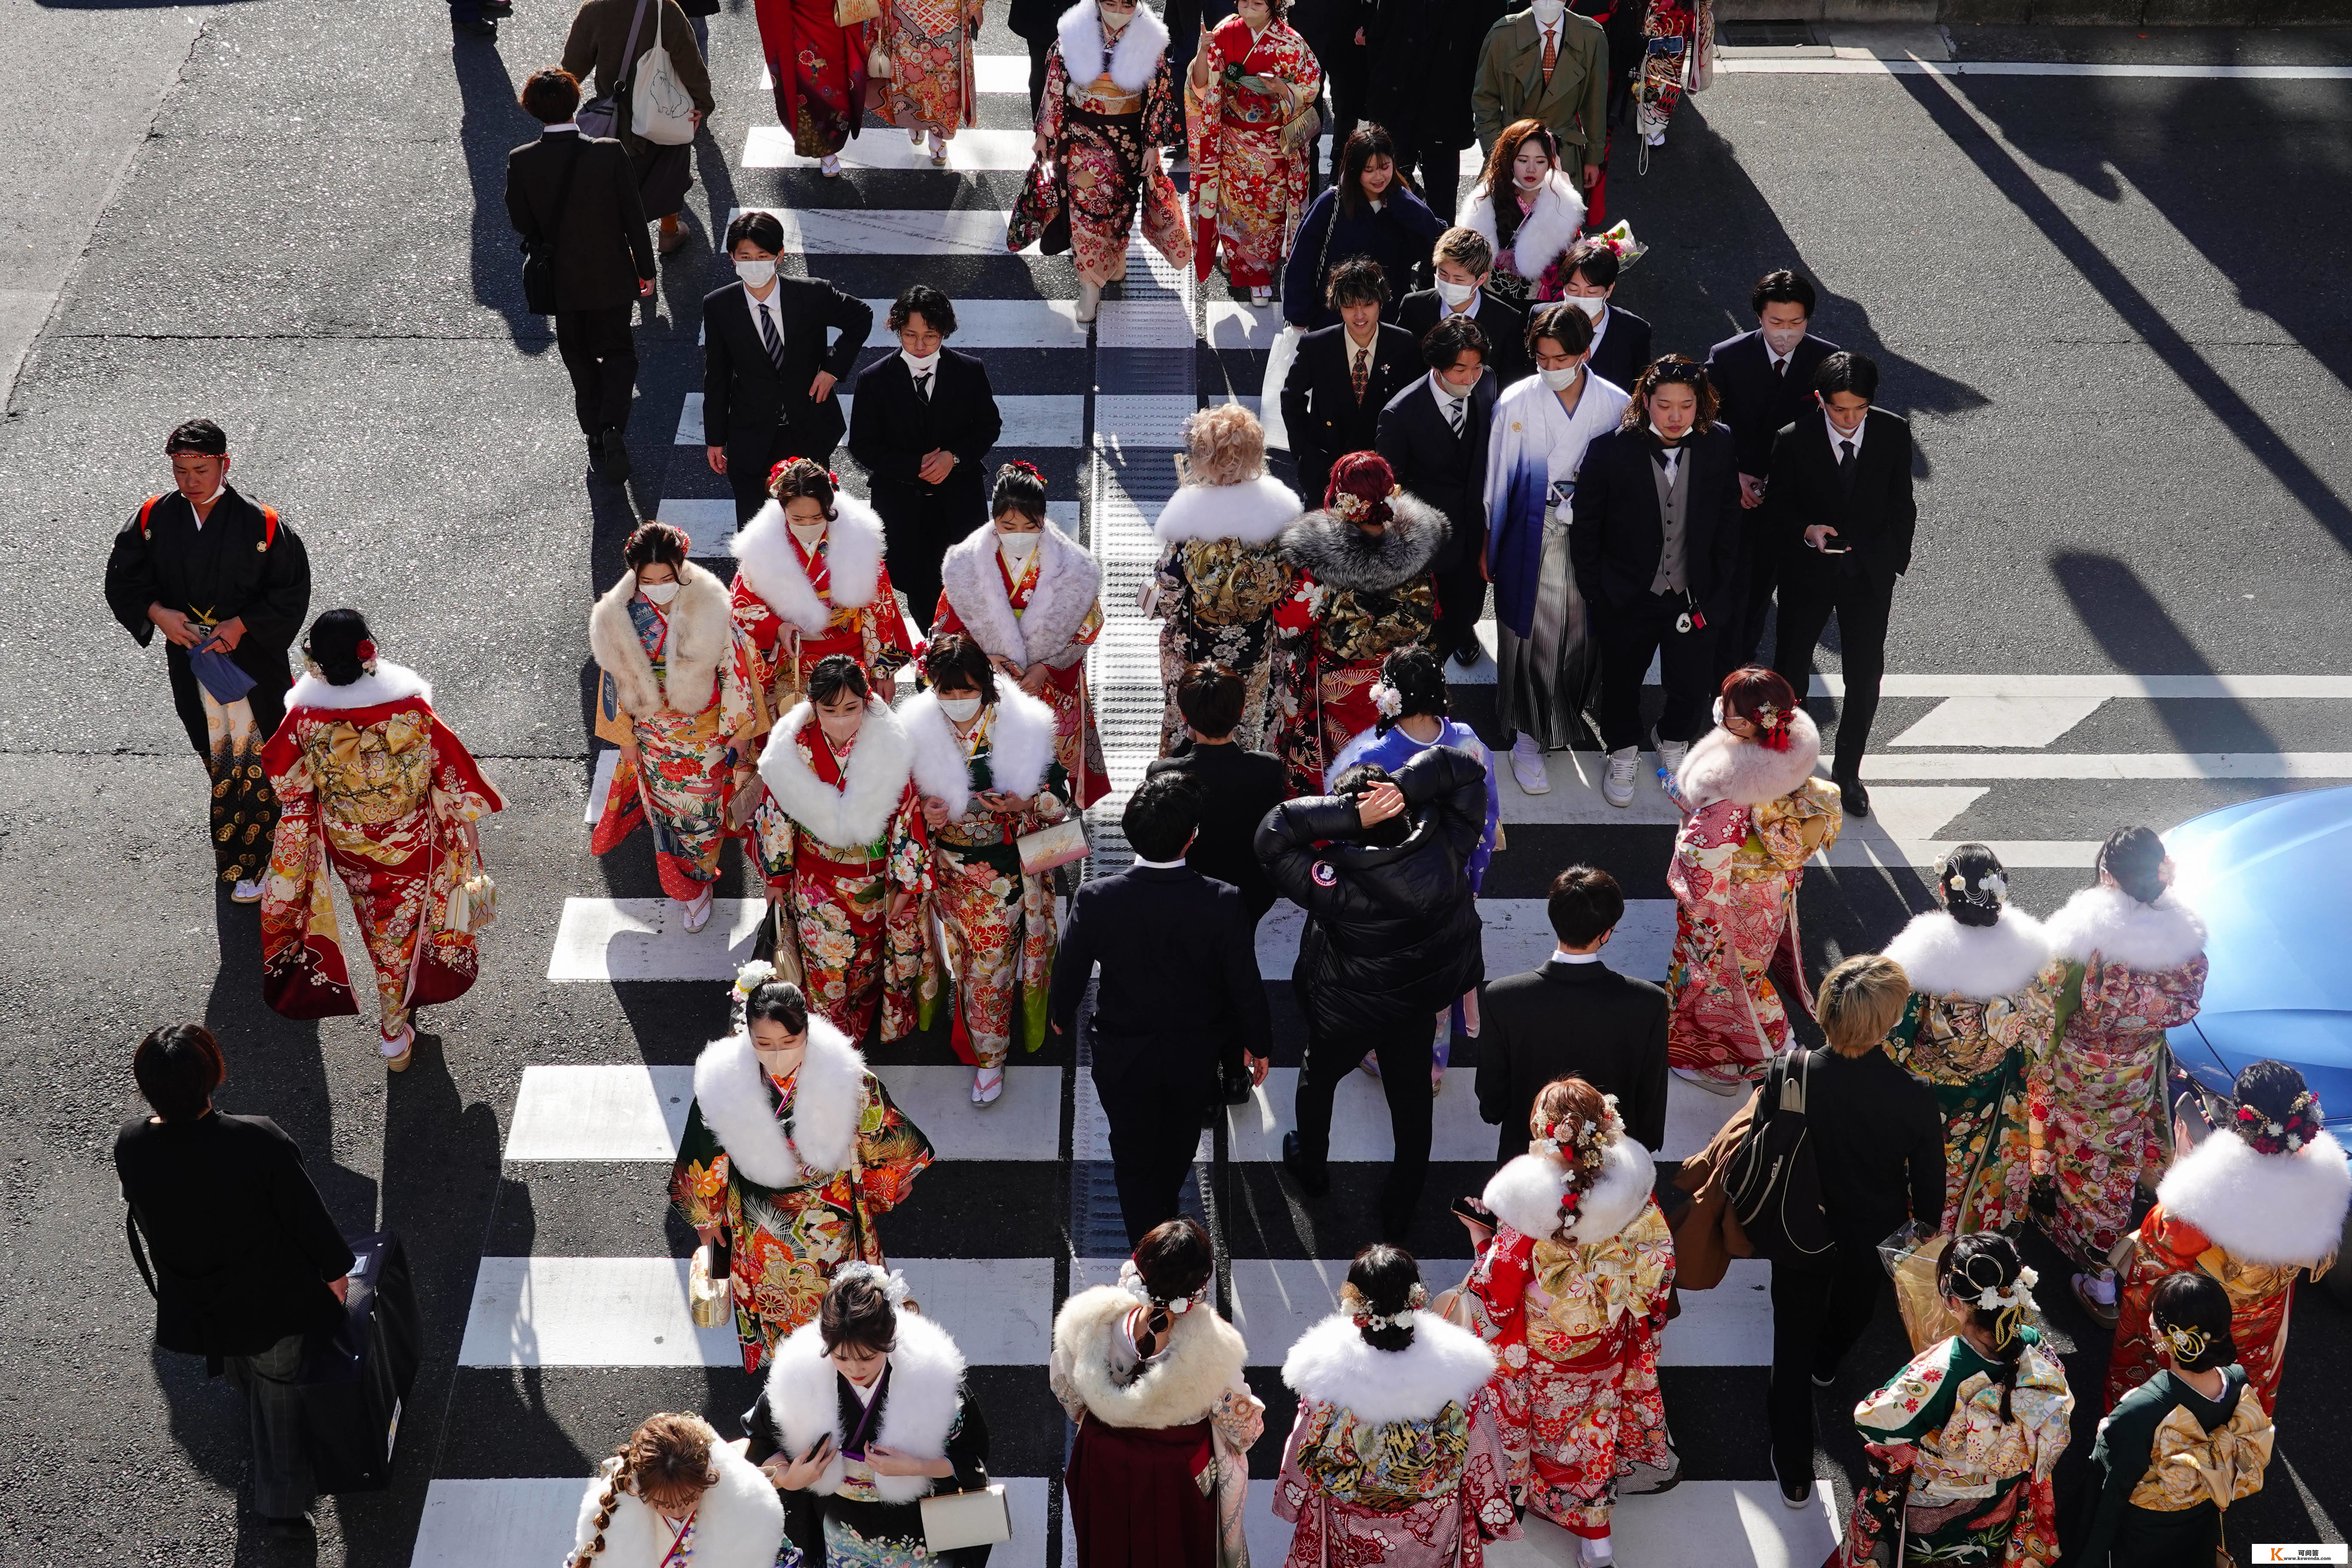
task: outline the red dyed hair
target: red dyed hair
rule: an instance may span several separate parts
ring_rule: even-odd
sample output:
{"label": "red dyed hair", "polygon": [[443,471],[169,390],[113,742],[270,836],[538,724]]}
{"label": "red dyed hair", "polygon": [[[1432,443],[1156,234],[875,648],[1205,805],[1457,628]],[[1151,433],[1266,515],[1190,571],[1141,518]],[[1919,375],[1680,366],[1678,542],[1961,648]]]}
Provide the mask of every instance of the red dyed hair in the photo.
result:
{"label": "red dyed hair", "polygon": [[[1375,451],[1360,451],[1341,456],[1331,468],[1324,502],[1326,509],[1342,513],[1351,522],[1378,521],[1385,526],[1392,515],[1387,500],[1397,488],[1390,464]],[[1365,504],[1361,507],[1341,507],[1340,499],[1343,495]]]}
{"label": "red dyed hair", "polygon": [[1797,708],[1797,699],[1788,681],[1774,670],[1758,666],[1747,666],[1729,673],[1723,680],[1719,692],[1725,716],[1736,715],[1758,727],[1757,742],[1774,751],[1786,750],[1790,744],[1790,721]]}

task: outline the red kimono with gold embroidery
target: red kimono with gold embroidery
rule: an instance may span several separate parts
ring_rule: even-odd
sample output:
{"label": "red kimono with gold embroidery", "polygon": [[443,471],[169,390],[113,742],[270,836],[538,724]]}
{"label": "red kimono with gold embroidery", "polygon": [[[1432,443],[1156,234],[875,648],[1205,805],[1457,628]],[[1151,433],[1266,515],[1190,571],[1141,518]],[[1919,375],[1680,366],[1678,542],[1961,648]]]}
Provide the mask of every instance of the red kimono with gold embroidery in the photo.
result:
{"label": "red kimono with gold embroidery", "polygon": [[984,525],[950,549],[941,562],[942,587],[931,635],[968,634],[1002,670],[1004,664],[1023,672],[1045,665],[1043,686],[1035,694],[1054,710],[1056,734],[1056,759],[1070,778],[1070,797],[1082,810],[1102,797],[1109,788],[1099,737],[1088,700],[1085,658],[1105,626],[1099,602],[1100,569],[1091,554],[1049,521],[1018,570],[1005,560],[993,524]]}
{"label": "red kimono with gold embroidery", "polygon": [[[1189,187],[1195,228],[1193,253],[1197,276],[1207,279],[1222,250],[1229,280],[1235,288],[1267,288],[1283,267],[1308,196],[1310,144],[1302,139],[1304,108],[1319,97],[1322,70],[1303,37],[1280,21],[1254,36],[1244,19],[1231,16],[1215,28],[1202,53],[1208,57],[1209,85],[1197,89],[1187,72],[1185,103],[1192,172]],[[1278,89],[1267,93],[1244,84],[1249,79]]]}

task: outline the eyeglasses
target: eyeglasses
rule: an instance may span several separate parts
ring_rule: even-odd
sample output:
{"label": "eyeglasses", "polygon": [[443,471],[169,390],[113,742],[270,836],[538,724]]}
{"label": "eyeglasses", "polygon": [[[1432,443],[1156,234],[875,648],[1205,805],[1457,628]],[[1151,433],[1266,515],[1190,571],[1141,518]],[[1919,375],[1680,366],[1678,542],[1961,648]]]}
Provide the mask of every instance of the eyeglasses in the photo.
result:
{"label": "eyeglasses", "polygon": [[1704,365],[1687,362],[1662,362],[1654,365],[1651,372],[1651,384],[1685,384],[1696,387],[1707,385],[1708,376]]}

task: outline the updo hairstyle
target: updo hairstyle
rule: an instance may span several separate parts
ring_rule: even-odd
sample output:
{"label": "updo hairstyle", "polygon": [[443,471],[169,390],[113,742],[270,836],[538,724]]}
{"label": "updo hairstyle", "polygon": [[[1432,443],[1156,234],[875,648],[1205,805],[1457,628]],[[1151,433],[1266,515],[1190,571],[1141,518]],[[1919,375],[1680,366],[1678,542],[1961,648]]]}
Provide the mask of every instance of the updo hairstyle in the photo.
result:
{"label": "updo hairstyle", "polygon": [[333,686],[348,686],[362,679],[367,656],[359,651],[362,643],[373,644],[370,630],[361,612],[353,608],[339,608],[321,613],[313,623],[303,651],[325,681]]}
{"label": "updo hairstyle", "polygon": [[836,487],[830,473],[819,464],[806,458],[794,458],[779,464],[772,474],[768,483],[768,493],[782,507],[794,499],[812,499],[819,503],[828,522],[837,517],[835,505]]}

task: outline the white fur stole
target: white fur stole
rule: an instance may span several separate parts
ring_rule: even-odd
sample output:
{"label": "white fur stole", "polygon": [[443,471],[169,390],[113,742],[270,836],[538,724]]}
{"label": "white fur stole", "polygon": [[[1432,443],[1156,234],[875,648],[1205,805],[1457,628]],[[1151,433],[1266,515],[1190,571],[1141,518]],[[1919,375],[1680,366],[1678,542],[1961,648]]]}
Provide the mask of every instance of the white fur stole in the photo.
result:
{"label": "white fur stole", "polygon": [[[1607,1148],[1601,1171],[1584,1195],[1568,1240],[1578,1245],[1596,1243],[1613,1237],[1643,1215],[1655,1185],[1656,1166],[1648,1151],[1629,1136],[1621,1134]],[[1481,1197],[1486,1205],[1514,1230],[1538,1241],[1550,1239],[1558,1226],[1559,1206],[1567,1189],[1565,1165],[1549,1157],[1526,1153],[1511,1160],[1491,1178]]]}
{"label": "white fur stole", "polygon": [[1101,573],[1093,556],[1049,521],[1043,530],[1038,546],[1038,580],[1024,611],[1014,615],[998,561],[997,532],[992,523],[983,525],[946,551],[940,569],[945,595],[974,639],[987,655],[1008,658],[1026,667],[1067,649],[1098,598]]}
{"label": "white fur stole", "polygon": [[[657,681],[627,605],[637,592],[637,574],[632,569],[592,607],[589,626],[591,649],[600,668],[614,678],[622,707],[633,716],[651,716],[666,709],[683,713],[700,713],[714,700],[719,663],[730,653],[733,625],[728,586],[706,569],[688,562],[677,568],[679,589],[667,611],[670,633],[665,650],[666,683]],[[670,691],[683,693],[685,704],[671,702]]]}
{"label": "white fur stole", "polygon": [[[1041,788],[1055,754],[1056,723],[1053,710],[1042,700],[1031,696],[1000,676],[995,716],[990,730],[990,766],[993,789],[1017,795],[1034,795]],[[950,818],[964,818],[971,805],[970,767],[965,747],[939,705],[935,692],[924,691],[908,700],[896,712],[913,746],[912,774],[920,792],[946,802]]]}
{"label": "white fur stole", "polygon": [[1790,795],[1811,776],[1820,753],[1820,735],[1814,721],[1800,710],[1790,716],[1790,743],[1786,751],[1773,751],[1759,743],[1738,739],[1719,725],[1693,744],[1677,776],[1676,784],[1694,809],[1718,799],[1747,806],[1759,805]]}
{"label": "white fur stole", "polygon": [[[920,1458],[942,1458],[960,1407],[965,1357],[943,1329],[919,1314],[902,1310],[897,1318],[896,1346],[888,1355],[889,1373],[877,1428],[867,1441]],[[845,1478],[839,1413],[838,1373],[825,1352],[818,1322],[811,1321],[777,1345],[765,1383],[769,1409],[787,1453],[804,1454],[823,1435],[834,1437],[835,1456],[811,1489],[828,1496],[837,1491]],[[877,1475],[875,1484],[883,1502],[904,1504],[919,1500],[937,1484],[930,1477]]]}
{"label": "white fur stole", "polygon": [[2158,1198],[2166,1210],[2189,1223],[2240,1260],[2282,1268],[2313,1265],[2337,1253],[2347,1206],[2352,1206],[2352,1171],[2336,1137],[2324,1131],[2298,1152],[2270,1155],[2260,1153],[2231,1131],[2215,1132],[2176,1163],[2158,1185]]}
{"label": "white fur stole", "polygon": [[746,1033],[711,1041],[698,1057],[694,1070],[694,1089],[703,1120],[741,1175],[761,1186],[778,1190],[848,1167],[855,1152],[857,1123],[865,1104],[866,1063],[856,1047],[840,1030],[813,1012],[808,1016],[806,1048],[793,1080],[793,1137],[788,1141],[772,1107],[767,1078]]}
{"label": "white fur stole", "polygon": [[287,710],[302,708],[323,710],[352,710],[415,698],[429,707],[433,697],[431,685],[413,670],[386,659],[379,659],[375,670],[345,686],[332,685],[318,675],[305,672],[289,690],[286,702]]}
{"label": "white fur stole", "polygon": [[[1577,240],[1584,222],[1586,205],[1581,195],[1560,170],[1552,170],[1537,196],[1536,205],[1518,226],[1510,247],[1517,274],[1532,283]],[[1476,230],[1500,252],[1495,193],[1484,192],[1474,183],[1462,201],[1456,223]]]}
{"label": "white fur stole", "polygon": [[1495,1354],[1479,1337],[1428,1311],[1415,1311],[1412,1342],[1402,1351],[1387,1352],[1367,1344],[1349,1315],[1335,1313],[1313,1326],[1294,1344],[1282,1366],[1282,1381],[1299,1394],[1347,1409],[1362,1421],[1378,1426],[1431,1419],[1451,1403],[1467,1405],[1496,1369]]}
{"label": "white fur stole", "polygon": [[2042,924],[2014,906],[2004,906],[1993,927],[1965,926],[1942,909],[1918,914],[1886,945],[1884,955],[1901,965],[1915,991],[1939,997],[1952,996],[1980,1003],[2023,992],[2048,963],[2051,948]]}
{"label": "white fur stole", "polygon": [[1055,1316],[1053,1339],[1055,1361],[1066,1367],[1090,1415],[1114,1427],[1154,1429],[1190,1424],[1207,1416],[1224,1390],[1241,1378],[1247,1352],[1241,1334],[1205,1304],[1171,1317],[1167,1353],[1142,1367],[1131,1384],[1114,1383],[1109,1371],[1114,1342],[1123,1339],[1125,1315],[1139,1303],[1126,1289],[1114,1286],[1098,1286],[1073,1294]]}
{"label": "white fur stole", "polygon": [[911,770],[913,748],[901,723],[879,697],[869,697],[864,720],[843,773],[844,786],[838,790],[818,779],[796,744],[803,727],[816,721],[811,703],[803,700],[778,722],[758,764],[761,777],[778,805],[802,827],[827,844],[845,848],[870,845],[881,838],[901,804]]}
{"label": "white fur stole", "polygon": [[830,582],[826,599],[819,596],[800,564],[781,504],[772,500],[730,540],[730,550],[739,562],[739,574],[776,615],[807,633],[820,633],[829,622],[832,607],[858,608],[874,603],[884,556],[884,535],[880,517],[868,504],[843,491],[835,491],[835,514],[824,537]]}
{"label": "white fur stole", "polygon": [[[712,1445],[710,1458],[719,1479],[701,1495],[691,1552],[694,1568],[772,1568],[784,1531],[782,1498],[766,1475],[722,1440]],[[595,1568],[663,1568],[674,1542],[674,1529],[649,1506],[630,1492],[617,1491],[604,1532],[604,1550],[593,1561]],[[616,1460],[609,1458],[587,1486],[575,1524],[575,1552],[596,1538],[595,1518]]]}
{"label": "white fur stole", "polygon": [[[1119,34],[1110,54],[1107,70],[1118,89],[1127,93],[1139,92],[1151,79],[1170,40],[1165,26],[1148,5],[1138,3],[1132,18]],[[1088,88],[1106,71],[1100,19],[1095,0],[1080,0],[1062,14],[1056,25],[1056,37],[1073,85]]]}
{"label": "white fur stole", "polygon": [[1305,510],[1296,491],[1268,474],[1231,485],[1185,484],[1175,491],[1154,523],[1154,535],[1163,545],[1232,538],[1246,545],[1261,545],[1276,540]]}
{"label": "white fur stole", "polygon": [[2120,889],[2096,886],[2075,892],[2045,925],[2053,955],[2084,963],[2095,952],[2105,962],[2145,973],[2174,969],[2189,963],[2205,950],[2206,929],[2200,918],[2168,891],[2153,904],[2143,904]]}

